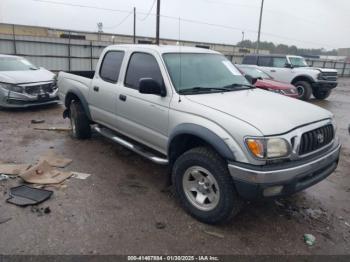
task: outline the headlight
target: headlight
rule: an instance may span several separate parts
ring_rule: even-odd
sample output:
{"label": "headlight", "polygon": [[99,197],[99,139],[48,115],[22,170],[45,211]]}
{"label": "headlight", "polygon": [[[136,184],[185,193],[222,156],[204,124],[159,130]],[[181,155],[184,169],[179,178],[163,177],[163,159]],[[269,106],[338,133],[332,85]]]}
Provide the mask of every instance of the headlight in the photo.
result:
{"label": "headlight", "polygon": [[268,159],[285,157],[289,155],[290,153],[290,146],[288,142],[284,139],[282,138],[247,138],[245,141],[247,146],[249,150],[253,155],[255,157],[261,159]]}
{"label": "headlight", "polygon": [[0,83],[0,87],[7,90],[14,92],[22,93],[23,92],[23,88],[20,86],[19,86],[12,84],[4,83]]}

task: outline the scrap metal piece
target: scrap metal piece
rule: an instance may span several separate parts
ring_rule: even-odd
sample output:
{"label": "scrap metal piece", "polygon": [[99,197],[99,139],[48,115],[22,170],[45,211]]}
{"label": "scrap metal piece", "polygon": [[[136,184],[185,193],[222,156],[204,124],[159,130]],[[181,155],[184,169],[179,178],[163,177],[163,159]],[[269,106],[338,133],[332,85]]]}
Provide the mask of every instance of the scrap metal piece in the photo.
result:
{"label": "scrap metal piece", "polygon": [[53,193],[53,191],[42,189],[33,188],[25,185],[21,185],[23,186],[18,186],[10,189],[10,195],[8,199],[6,201],[9,203],[14,204],[18,206],[22,206],[35,205],[43,202],[51,197]]}
{"label": "scrap metal piece", "polygon": [[71,131],[71,128],[67,127],[34,127],[34,130],[40,130],[55,131]]}
{"label": "scrap metal piece", "polygon": [[72,173],[72,177],[75,178],[84,180],[88,178],[91,174],[84,173],[78,172],[70,172]]}

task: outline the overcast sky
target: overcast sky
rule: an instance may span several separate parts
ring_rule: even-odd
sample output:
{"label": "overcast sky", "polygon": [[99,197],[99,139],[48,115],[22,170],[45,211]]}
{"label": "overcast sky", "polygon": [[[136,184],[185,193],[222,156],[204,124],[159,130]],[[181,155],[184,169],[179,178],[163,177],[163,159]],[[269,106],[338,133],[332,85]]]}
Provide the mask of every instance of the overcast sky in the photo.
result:
{"label": "overcast sky", "polygon": [[[132,11],[134,5],[137,10],[137,34],[145,36],[155,36],[155,17],[156,5],[154,5],[150,15],[145,17],[152,5],[154,0],[18,0],[0,0],[0,22],[51,27],[89,31],[97,31],[97,22],[103,22],[104,32],[123,34],[132,34],[132,15],[128,16],[128,11]],[[269,41],[302,47],[324,48],[329,49],[343,47],[350,47],[350,0],[265,0],[261,41]],[[161,0],[161,14],[166,17],[161,17],[160,37],[171,38],[189,40],[209,42],[235,44],[242,39],[242,31],[244,31],[246,39],[256,40],[261,0]],[[91,6],[109,9],[114,9],[114,11],[63,5],[56,3]],[[187,20],[199,21],[207,24],[198,24]],[[208,24],[224,25],[224,27],[214,26]],[[124,11],[119,13],[116,9]]]}

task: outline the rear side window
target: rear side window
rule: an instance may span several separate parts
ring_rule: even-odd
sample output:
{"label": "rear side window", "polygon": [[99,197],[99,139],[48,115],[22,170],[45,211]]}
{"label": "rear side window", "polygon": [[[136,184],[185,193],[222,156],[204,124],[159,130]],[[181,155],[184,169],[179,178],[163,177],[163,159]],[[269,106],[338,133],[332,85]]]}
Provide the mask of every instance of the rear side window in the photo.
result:
{"label": "rear side window", "polygon": [[272,65],[272,58],[267,56],[260,56],[258,60],[258,65],[260,66],[271,67]]}
{"label": "rear side window", "polygon": [[100,69],[100,77],[104,80],[110,82],[117,82],[119,75],[120,70],[124,55],[124,52],[120,51],[110,51],[105,54]]}
{"label": "rear side window", "polygon": [[242,64],[244,64],[257,65],[257,56],[245,56],[243,59]]}
{"label": "rear side window", "polygon": [[277,67],[281,68],[285,67],[285,66],[287,62],[287,61],[286,57],[274,57],[273,60],[273,67]]}
{"label": "rear side window", "polygon": [[139,82],[141,78],[151,78],[156,81],[162,86],[163,84],[163,80],[160,69],[156,60],[154,56],[146,53],[133,53],[130,59],[125,79],[125,86],[135,89],[139,89]]}

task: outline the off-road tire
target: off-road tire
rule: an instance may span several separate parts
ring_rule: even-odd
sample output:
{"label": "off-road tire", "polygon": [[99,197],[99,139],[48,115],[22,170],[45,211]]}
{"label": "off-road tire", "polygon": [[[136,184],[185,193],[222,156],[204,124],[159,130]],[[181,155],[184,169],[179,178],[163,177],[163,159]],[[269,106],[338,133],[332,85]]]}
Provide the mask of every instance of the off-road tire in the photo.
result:
{"label": "off-road tire", "polygon": [[312,87],[310,83],[306,81],[298,81],[293,85],[297,88],[298,92],[298,98],[305,101],[309,100],[312,94]]}
{"label": "off-road tire", "polygon": [[[175,161],[172,171],[172,177],[178,199],[185,210],[192,216],[202,222],[209,224],[218,224],[226,222],[233,218],[241,209],[243,202],[239,197],[235,188],[234,182],[228,171],[227,163],[214,151],[205,147],[197,147],[186,152]],[[217,205],[212,210],[204,211],[193,205],[188,199],[186,195],[183,183],[183,178],[187,169],[195,166],[203,167],[210,172],[217,182],[220,194],[220,195]]]}
{"label": "off-road tire", "polygon": [[90,122],[80,102],[75,100],[73,100],[70,105],[69,111],[69,115],[71,122],[71,127],[72,129],[71,134],[74,138],[81,139],[86,139],[91,137],[91,129]]}
{"label": "off-road tire", "polygon": [[328,98],[331,93],[331,92],[330,88],[329,90],[318,90],[314,89],[313,92],[314,97],[317,99],[323,100],[324,99]]}

